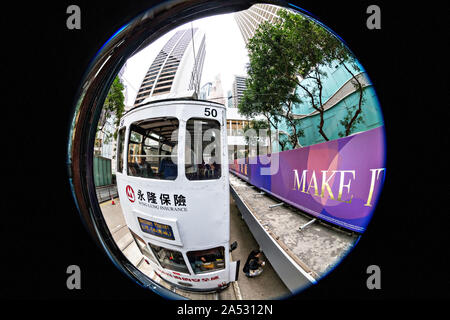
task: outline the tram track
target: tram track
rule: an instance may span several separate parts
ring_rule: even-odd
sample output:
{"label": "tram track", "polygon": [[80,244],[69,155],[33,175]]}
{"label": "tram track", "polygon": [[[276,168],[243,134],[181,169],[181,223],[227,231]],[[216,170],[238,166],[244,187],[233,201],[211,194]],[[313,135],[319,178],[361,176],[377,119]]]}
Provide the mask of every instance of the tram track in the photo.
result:
{"label": "tram track", "polygon": [[308,285],[313,284],[334,265],[343,254],[352,247],[357,238],[353,235],[343,232],[324,224],[316,222],[312,227],[312,219],[299,210],[287,205],[279,206],[279,200],[266,195],[261,197],[255,198],[254,194],[255,188],[246,181],[233,174],[230,178],[230,191],[251,232],[282,281],[291,292]]}

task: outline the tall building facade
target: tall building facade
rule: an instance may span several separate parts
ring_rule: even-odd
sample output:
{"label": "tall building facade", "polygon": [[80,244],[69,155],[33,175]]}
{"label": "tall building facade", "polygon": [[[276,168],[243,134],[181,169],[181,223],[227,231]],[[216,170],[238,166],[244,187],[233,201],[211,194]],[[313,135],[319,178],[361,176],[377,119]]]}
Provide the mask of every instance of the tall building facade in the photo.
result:
{"label": "tall building facade", "polygon": [[196,28],[177,31],[164,46],[151,65],[143,80],[135,100],[134,106],[138,106],[149,98],[159,98],[163,99],[166,96],[191,91],[199,92],[202,71],[206,52],[205,35],[201,30]]}
{"label": "tall building facade", "polygon": [[238,107],[239,103],[241,100],[244,92],[246,88],[246,81],[247,77],[245,76],[239,76],[235,75],[232,87],[233,103],[233,107]]}
{"label": "tall building facade", "polygon": [[237,12],[234,16],[244,40],[245,44],[247,44],[249,39],[252,38],[256,30],[261,23],[267,21],[271,23],[275,22],[278,18],[278,11],[282,8],[280,7],[268,4],[255,4],[245,11]]}
{"label": "tall building facade", "polygon": [[223,91],[222,83],[220,74],[219,74],[215,76],[214,81],[210,82],[208,82],[204,85],[202,87],[200,90],[199,99],[212,101],[215,102],[222,104],[226,107],[226,98]]}
{"label": "tall building facade", "polygon": [[198,96],[199,99],[202,100],[208,100],[209,95],[210,96],[212,85],[213,85],[212,82],[207,82],[201,87],[200,92]]}
{"label": "tall building facade", "polygon": [[227,94],[227,107],[229,108],[233,107],[233,102],[232,91],[228,91]]}

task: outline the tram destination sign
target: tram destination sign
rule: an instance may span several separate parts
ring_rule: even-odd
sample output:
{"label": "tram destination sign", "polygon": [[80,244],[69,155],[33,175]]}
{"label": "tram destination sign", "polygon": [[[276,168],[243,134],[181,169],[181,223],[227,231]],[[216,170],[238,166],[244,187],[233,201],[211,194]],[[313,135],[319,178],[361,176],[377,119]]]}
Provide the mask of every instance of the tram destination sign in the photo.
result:
{"label": "tram destination sign", "polygon": [[171,226],[151,221],[138,217],[138,220],[141,230],[146,233],[156,236],[171,240],[175,240],[175,238]]}

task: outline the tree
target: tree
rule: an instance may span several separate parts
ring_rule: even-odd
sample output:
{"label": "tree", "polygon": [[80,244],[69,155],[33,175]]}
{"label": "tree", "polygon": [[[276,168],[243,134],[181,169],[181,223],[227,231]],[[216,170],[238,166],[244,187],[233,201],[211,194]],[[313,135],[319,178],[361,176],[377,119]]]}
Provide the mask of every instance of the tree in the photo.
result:
{"label": "tree", "polygon": [[360,109],[361,111],[361,107],[360,106],[358,111],[357,106],[352,106],[350,107],[346,107],[347,111],[345,117],[341,120],[338,122],[344,127],[345,131],[346,132],[339,132],[339,137],[344,137],[350,135],[354,129],[355,129],[357,124],[361,123],[365,123],[365,122],[362,116],[359,112]]}
{"label": "tree", "polygon": [[291,137],[289,134],[284,131],[280,131],[278,135],[278,142],[281,148],[281,151],[283,151],[287,150],[288,146],[288,143],[291,142]]}
{"label": "tree", "polygon": [[[105,140],[102,142],[105,143],[112,138],[116,139],[120,120],[125,110],[123,90],[124,90],[124,87],[120,80],[118,75],[114,80],[110,88],[104,103],[97,130],[97,135],[101,132],[104,134]],[[116,128],[113,133],[105,131],[105,125],[110,118],[114,118],[114,125]]]}
{"label": "tree", "polygon": [[[245,139],[249,150],[256,150],[256,155],[260,155],[262,150],[259,148],[267,137],[270,136],[270,126],[268,122],[264,120],[257,120],[253,119],[248,123],[244,127]],[[265,131],[266,134],[261,135],[261,131]]]}
{"label": "tree", "polygon": [[359,107],[354,114],[356,118],[352,117],[345,123],[350,131],[361,111],[362,97],[362,85],[345,64],[350,64],[357,70],[356,60],[341,42],[323,27],[300,15],[281,10],[279,14],[280,20],[273,24],[267,22],[260,24],[255,34],[249,41],[248,46],[250,63],[247,68],[248,73],[247,88],[239,106],[240,112],[247,116],[264,115],[271,125],[278,129],[279,120],[283,119],[289,127],[289,140],[295,149],[300,146],[297,138],[304,135],[300,125],[301,120],[293,111],[294,106],[304,101],[308,101],[312,107],[319,115],[320,119],[318,127],[319,132],[326,141],[330,140],[324,131],[325,119],[324,121],[323,79],[327,75],[322,71],[325,66],[330,67],[337,62],[344,64],[345,69],[352,74],[352,81],[360,90],[361,97]]}
{"label": "tree", "polygon": [[[362,116],[362,106],[365,100],[364,95],[364,90],[363,86],[359,80],[349,68],[344,63],[343,65],[346,70],[350,73],[352,77],[351,81],[356,90],[359,94],[358,104],[347,109],[347,114],[345,118],[339,122],[344,126],[345,130],[345,134],[339,133],[341,137],[350,135],[355,128],[358,123],[364,123],[364,120]],[[353,67],[358,70],[359,70],[355,62]]]}

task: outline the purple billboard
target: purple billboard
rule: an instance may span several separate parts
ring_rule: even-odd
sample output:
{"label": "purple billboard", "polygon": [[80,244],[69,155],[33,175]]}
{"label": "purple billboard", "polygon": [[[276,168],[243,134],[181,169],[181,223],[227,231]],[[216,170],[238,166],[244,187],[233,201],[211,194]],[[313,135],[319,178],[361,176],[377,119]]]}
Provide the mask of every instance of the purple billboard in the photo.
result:
{"label": "purple billboard", "polygon": [[380,127],[343,138],[306,147],[272,154],[235,160],[230,166],[230,171],[262,190],[299,209],[318,218],[346,229],[360,233],[364,232],[370,220],[384,181],[385,169],[385,146],[384,127]]}

